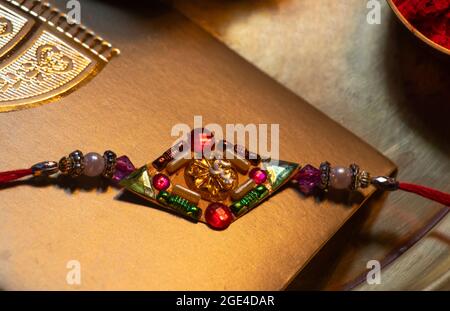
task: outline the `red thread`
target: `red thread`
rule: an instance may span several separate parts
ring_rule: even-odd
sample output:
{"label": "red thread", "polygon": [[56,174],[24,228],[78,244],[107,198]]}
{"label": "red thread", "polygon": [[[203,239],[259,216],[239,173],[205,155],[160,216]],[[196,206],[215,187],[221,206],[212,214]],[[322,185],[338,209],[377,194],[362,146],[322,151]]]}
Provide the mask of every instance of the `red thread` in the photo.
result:
{"label": "red thread", "polygon": [[0,172],[0,184],[2,184],[19,179],[20,178],[30,175],[33,173],[31,167],[30,169],[14,170],[15,171]]}
{"label": "red thread", "polygon": [[446,206],[450,206],[450,194],[446,193],[430,188],[423,186],[418,185],[409,183],[400,182],[399,185],[399,189],[409,192],[417,194],[421,196],[440,203]]}

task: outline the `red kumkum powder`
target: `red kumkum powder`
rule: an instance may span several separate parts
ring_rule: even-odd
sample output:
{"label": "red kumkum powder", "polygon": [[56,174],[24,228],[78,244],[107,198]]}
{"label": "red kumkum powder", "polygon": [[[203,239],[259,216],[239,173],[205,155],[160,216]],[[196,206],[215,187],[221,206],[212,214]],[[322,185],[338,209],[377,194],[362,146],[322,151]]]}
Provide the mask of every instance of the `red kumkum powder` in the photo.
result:
{"label": "red kumkum powder", "polygon": [[405,18],[420,32],[434,42],[450,50],[450,0],[393,0],[394,3]]}

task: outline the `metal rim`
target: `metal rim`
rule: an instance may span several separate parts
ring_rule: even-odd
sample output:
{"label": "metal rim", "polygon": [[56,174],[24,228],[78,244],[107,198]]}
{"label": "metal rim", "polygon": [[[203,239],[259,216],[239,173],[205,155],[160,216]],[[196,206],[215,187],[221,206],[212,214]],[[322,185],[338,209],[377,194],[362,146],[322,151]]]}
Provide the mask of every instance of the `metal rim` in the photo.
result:
{"label": "metal rim", "polygon": [[391,8],[394,12],[395,14],[406,27],[417,37],[430,46],[439,51],[448,55],[450,55],[450,49],[448,49],[436,43],[427,37],[423,34],[408,21],[399,10],[392,0],[387,0],[388,3]]}

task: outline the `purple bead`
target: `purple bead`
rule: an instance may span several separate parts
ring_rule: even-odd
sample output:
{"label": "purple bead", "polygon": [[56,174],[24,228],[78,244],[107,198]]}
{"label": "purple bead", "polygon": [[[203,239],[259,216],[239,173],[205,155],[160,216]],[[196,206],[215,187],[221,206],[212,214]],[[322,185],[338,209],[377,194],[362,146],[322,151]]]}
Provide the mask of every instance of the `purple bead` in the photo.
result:
{"label": "purple bead", "polygon": [[117,183],[119,182],[126,177],[136,169],[132,162],[130,160],[127,156],[122,156],[118,158],[117,157],[116,163],[115,172],[112,178],[113,181]]}
{"label": "purple bead", "polygon": [[305,165],[299,172],[296,176],[295,179],[297,180],[299,187],[300,191],[306,195],[309,195],[315,192],[321,181],[321,171],[316,168],[310,165]]}

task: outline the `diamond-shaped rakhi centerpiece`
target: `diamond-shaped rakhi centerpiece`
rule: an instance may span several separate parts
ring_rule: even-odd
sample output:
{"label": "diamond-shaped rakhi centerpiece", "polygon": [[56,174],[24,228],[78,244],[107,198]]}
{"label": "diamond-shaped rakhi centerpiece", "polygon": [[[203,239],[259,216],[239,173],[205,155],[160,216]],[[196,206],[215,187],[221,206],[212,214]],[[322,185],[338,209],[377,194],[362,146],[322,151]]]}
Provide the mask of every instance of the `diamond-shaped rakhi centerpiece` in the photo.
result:
{"label": "diamond-shaped rakhi centerpiece", "polygon": [[[257,206],[274,193],[297,173],[300,165],[283,161],[261,161],[261,157],[248,151],[243,146],[235,145],[225,141],[216,142],[213,134],[201,132],[201,139],[199,144],[192,140],[193,134],[186,141],[182,141],[166,151],[150,164],[145,165],[132,173],[122,180],[120,184],[125,188],[151,201],[161,207],[178,213],[196,221],[208,223],[214,229],[224,229],[239,217]],[[206,156],[201,151],[205,151],[206,147],[213,152],[208,152]]]}

